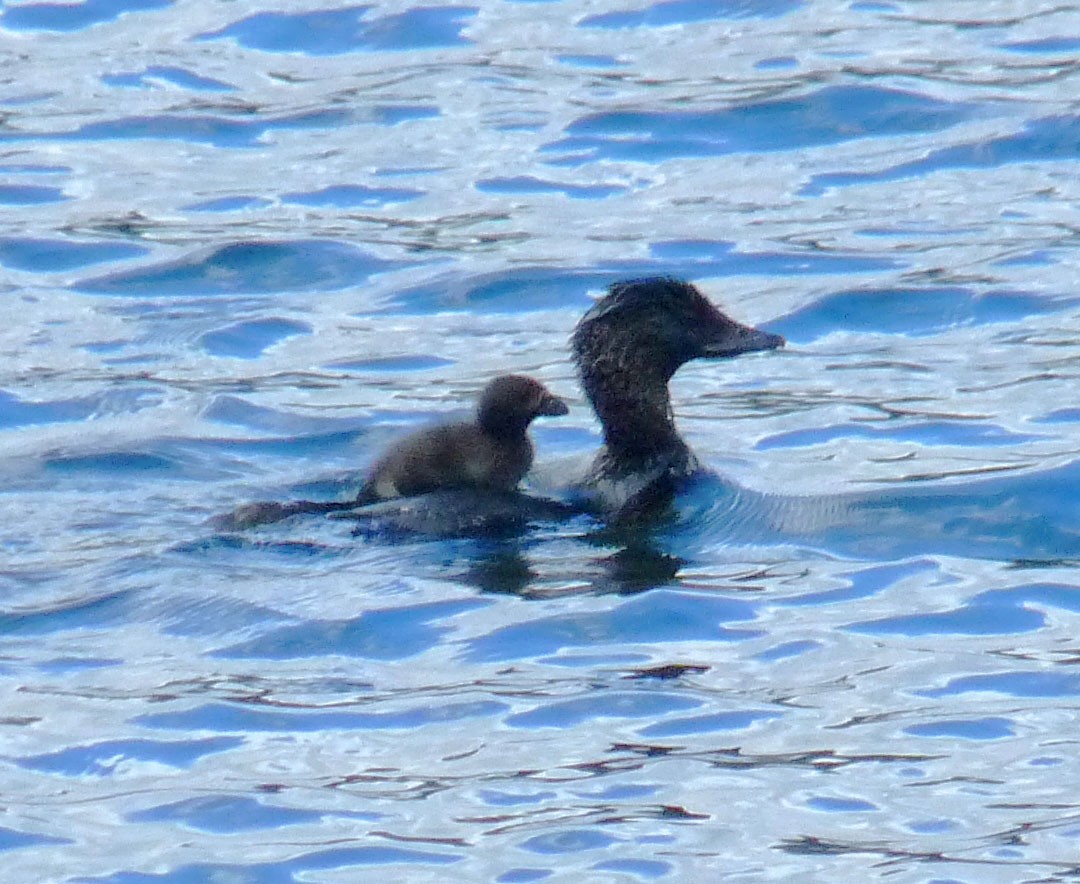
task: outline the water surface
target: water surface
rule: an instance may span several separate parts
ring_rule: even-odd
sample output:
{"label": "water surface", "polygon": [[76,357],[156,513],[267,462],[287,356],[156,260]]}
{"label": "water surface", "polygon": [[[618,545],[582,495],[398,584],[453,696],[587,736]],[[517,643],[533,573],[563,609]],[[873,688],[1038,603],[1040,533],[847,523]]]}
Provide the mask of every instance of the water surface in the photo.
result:
{"label": "water surface", "polygon": [[[5,797],[0,843],[9,880],[62,882],[341,881],[376,875],[407,881],[1064,881],[1076,876],[1080,842],[1075,735],[1080,483],[1077,52],[1080,20],[1069,4],[966,8],[943,2],[821,4],[775,0],[376,6],[91,0],[6,4],[0,139],[0,442],[4,452],[0,493],[0,787]],[[785,351],[684,368],[672,384],[678,424],[713,475],[686,491],[676,521],[637,538],[615,537],[586,517],[543,525],[506,540],[354,536],[351,523],[313,517],[237,534],[216,533],[207,520],[247,500],[342,495],[395,434],[467,407],[488,377],[509,370],[534,374],[573,403],[570,416],[537,425],[538,486],[563,480],[598,447],[598,430],[568,362],[567,335],[611,280],[660,272],[691,279],[738,318],[786,335]]]}

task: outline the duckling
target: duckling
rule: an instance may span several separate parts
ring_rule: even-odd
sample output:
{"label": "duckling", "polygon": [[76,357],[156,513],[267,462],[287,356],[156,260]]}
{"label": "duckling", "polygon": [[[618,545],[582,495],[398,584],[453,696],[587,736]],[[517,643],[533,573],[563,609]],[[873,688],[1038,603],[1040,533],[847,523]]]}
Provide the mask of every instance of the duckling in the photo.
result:
{"label": "duckling", "polygon": [[514,489],[532,466],[535,450],[527,432],[530,422],[541,416],[560,416],[568,413],[567,405],[534,379],[519,375],[503,375],[492,380],[483,391],[473,420],[444,424],[418,431],[397,444],[374,465],[353,506],[392,498],[412,496],[449,488],[475,487],[506,491]]}
{"label": "duckling", "polygon": [[246,505],[215,521],[219,529],[235,530],[273,522],[301,513],[330,513],[357,508],[380,501],[451,489],[484,489],[501,492],[513,491],[534,462],[534,448],[527,431],[532,421],[539,416],[560,416],[568,413],[567,405],[538,381],[522,375],[500,375],[488,383],[482,393],[473,419],[441,424],[420,430],[401,440],[375,462],[356,497],[348,501],[319,501],[265,502]]}

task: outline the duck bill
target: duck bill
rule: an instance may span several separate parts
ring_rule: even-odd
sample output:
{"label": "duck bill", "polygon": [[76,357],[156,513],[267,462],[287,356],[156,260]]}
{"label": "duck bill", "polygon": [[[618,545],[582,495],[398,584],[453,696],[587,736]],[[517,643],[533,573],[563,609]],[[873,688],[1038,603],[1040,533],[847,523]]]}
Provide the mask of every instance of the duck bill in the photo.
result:
{"label": "duck bill", "polygon": [[719,358],[732,357],[745,353],[778,349],[784,346],[786,342],[782,336],[732,322],[731,324],[720,329],[703,345],[703,356],[710,358]]}

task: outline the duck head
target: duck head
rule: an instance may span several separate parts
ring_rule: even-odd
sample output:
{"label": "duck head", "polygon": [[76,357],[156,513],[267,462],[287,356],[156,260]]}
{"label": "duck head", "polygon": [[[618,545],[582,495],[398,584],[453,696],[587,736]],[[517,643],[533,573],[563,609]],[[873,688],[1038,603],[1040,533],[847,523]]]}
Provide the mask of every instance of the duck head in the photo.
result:
{"label": "duck head", "polygon": [[695,358],[724,358],[755,351],[776,349],[785,345],[784,337],[742,324],[730,318],[714,305],[692,284],[669,277],[651,277],[619,282],[612,285],[607,295],[591,308],[577,325],[572,344],[576,360],[582,364],[593,358],[637,347],[656,369],[661,370],[668,380],[681,365]]}

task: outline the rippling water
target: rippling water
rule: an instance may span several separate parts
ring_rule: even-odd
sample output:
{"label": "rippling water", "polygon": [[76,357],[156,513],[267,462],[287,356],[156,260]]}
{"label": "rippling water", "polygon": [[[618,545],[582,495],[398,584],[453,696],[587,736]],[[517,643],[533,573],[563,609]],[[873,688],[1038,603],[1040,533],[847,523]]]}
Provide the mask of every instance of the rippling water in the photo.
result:
{"label": "rippling water", "polygon": [[[0,844],[7,881],[351,881],[376,873],[400,881],[1067,881],[1080,874],[1077,736],[1080,527],[1080,302],[1077,248],[1080,10],[1068,3],[802,2],[795,0],[528,2],[426,7],[91,0],[79,4],[7,3],[0,11],[0,282],[5,320],[0,333],[0,549]],[[682,497],[676,524],[621,542],[581,519],[500,541],[354,537],[348,522],[306,518],[239,534],[215,534],[207,519],[249,500],[340,494],[395,433],[466,406],[488,377],[508,370],[532,373],[573,402],[570,416],[537,425],[538,483],[563,480],[597,448],[597,428],[568,363],[566,336],[594,297],[615,278],[657,273],[689,277],[738,318],[787,335],[787,350],[683,368],[673,384],[679,426],[716,476]]]}

